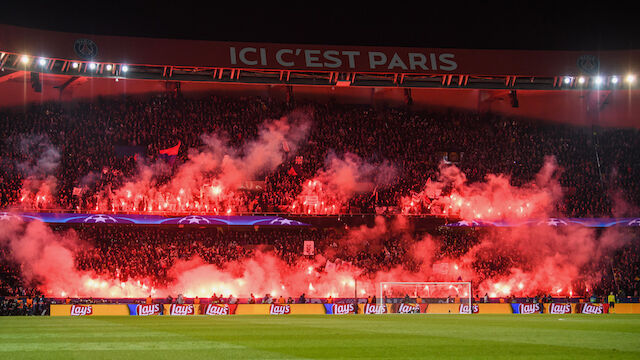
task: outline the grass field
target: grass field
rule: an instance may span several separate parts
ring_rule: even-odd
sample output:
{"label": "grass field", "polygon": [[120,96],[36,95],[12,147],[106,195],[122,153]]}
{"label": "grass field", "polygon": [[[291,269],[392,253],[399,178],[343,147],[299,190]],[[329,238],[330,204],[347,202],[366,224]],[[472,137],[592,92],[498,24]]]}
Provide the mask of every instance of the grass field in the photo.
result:
{"label": "grass field", "polygon": [[105,358],[126,359],[181,359],[250,358],[254,359],[279,358],[469,358],[504,359],[524,358],[539,359],[601,359],[618,358],[640,359],[640,315],[574,315],[346,315],[338,316],[302,315],[288,316],[168,317],[0,317],[0,359],[101,359]]}

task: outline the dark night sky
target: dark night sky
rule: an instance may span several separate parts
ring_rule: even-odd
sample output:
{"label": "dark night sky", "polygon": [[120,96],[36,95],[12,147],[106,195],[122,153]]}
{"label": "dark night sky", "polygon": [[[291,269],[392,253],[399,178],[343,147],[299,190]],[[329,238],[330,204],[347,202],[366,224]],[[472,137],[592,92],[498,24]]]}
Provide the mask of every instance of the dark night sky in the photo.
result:
{"label": "dark night sky", "polygon": [[495,6],[457,4],[450,2],[445,5],[433,5],[436,1],[422,1],[420,8],[398,0],[396,9],[372,1],[365,6],[351,7],[326,2],[311,7],[309,1],[299,1],[298,5],[278,8],[265,5],[253,6],[248,2],[229,1],[236,7],[218,4],[222,1],[211,1],[202,6],[186,5],[185,1],[158,1],[152,6],[135,5],[133,1],[121,3],[93,1],[90,8],[84,0],[72,6],[59,2],[48,2],[43,6],[28,0],[24,5],[2,4],[0,14],[0,23],[10,24],[44,29],[94,34],[142,36],[212,40],[326,44],[511,49],[566,50],[610,50],[640,48],[636,12],[626,8],[612,9],[603,5],[613,2],[602,2],[592,5],[586,1],[576,6],[561,9],[538,1],[491,2]]}

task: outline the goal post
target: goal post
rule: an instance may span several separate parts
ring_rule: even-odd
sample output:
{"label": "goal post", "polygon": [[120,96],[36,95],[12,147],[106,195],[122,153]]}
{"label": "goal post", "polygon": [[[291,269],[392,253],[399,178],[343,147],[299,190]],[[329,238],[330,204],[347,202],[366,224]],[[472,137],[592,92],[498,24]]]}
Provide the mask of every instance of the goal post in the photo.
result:
{"label": "goal post", "polygon": [[[380,282],[378,289],[378,296],[375,302],[379,305],[408,302],[413,303],[422,303],[434,310],[429,313],[457,313],[470,314],[473,312],[472,305],[472,282]],[[451,304],[466,305],[453,312],[451,311],[452,305],[435,305],[438,304]]]}

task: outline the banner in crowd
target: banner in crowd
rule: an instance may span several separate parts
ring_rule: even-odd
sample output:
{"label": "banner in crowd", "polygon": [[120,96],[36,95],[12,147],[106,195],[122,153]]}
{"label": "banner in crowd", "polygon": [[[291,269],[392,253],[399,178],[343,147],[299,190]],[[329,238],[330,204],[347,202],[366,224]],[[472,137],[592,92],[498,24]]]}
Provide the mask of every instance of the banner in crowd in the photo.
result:
{"label": "banner in crowd", "polygon": [[601,314],[608,313],[609,305],[610,304],[594,303],[580,303],[582,304],[577,304],[576,309],[576,313],[587,314]]}
{"label": "banner in crowd", "polygon": [[73,223],[104,224],[131,224],[154,225],[182,225],[237,226],[307,226],[309,225],[298,221],[276,216],[217,216],[193,215],[177,217],[168,217],[157,215],[110,214],[62,213],[34,213],[30,212],[18,213],[0,212],[0,223],[5,220],[18,219],[26,222],[35,221],[39,221],[56,224]]}
{"label": "banner in crowd", "polygon": [[232,315],[236,313],[237,304],[206,304],[203,311],[203,315]]}
{"label": "banner in crowd", "polygon": [[160,304],[127,304],[129,311],[130,315],[144,316],[157,315],[163,315],[163,306]]}
{"label": "banner in crowd", "polygon": [[70,310],[70,315],[73,316],[82,316],[93,315],[93,309],[92,305],[71,305]]}
{"label": "banner in crowd", "polygon": [[266,188],[266,182],[264,181],[252,180],[247,180],[249,181],[244,181],[239,185],[237,189],[240,190],[250,191],[257,192],[261,192],[265,190]]}
{"label": "banner in crowd", "polygon": [[308,256],[313,256],[315,251],[315,244],[313,240],[306,240],[304,241],[303,250],[303,255]]}
{"label": "banner in crowd", "polygon": [[345,304],[324,304],[326,314],[338,315],[351,314],[355,314],[355,305],[352,303],[349,303]]}
{"label": "banner in crowd", "polygon": [[550,303],[548,306],[548,313],[551,314],[568,314],[572,313],[572,308],[571,304],[567,303]]}
{"label": "banner in crowd", "polygon": [[164,149],[160,149],[159,152],[160,155],[169,156],[176,156],[178,155],[181,144],[181,142],[179,139],[177,145],[174,146],[169,148]]}
{"label": "banner in crowd", "polygon": [[513,303],[511,305],[513,314],[527,314],[542,313],[543,305],[539,303],[531,304]]}

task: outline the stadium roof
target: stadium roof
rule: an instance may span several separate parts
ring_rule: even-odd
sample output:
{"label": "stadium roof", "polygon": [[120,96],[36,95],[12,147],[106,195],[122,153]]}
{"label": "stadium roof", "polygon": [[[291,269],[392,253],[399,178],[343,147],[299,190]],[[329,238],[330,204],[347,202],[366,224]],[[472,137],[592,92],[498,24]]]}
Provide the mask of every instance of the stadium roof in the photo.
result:
{"label": "stadium roof", "polygon": [[223,82],[258,84],[427,88],[433,87],[499,89],[539,89],[544,90],[598,88],[613,89],[635,84],[622,81],[628,74],[637,74],[640,64],[640,50],[612,51],[562,51],[486,50],[440,48],[287,44],[275,43],[202,41],[96,35],[47,31],[0,24],[0,65],[5,77],[19,71],[80,77],[100,77],[151,80]]}

